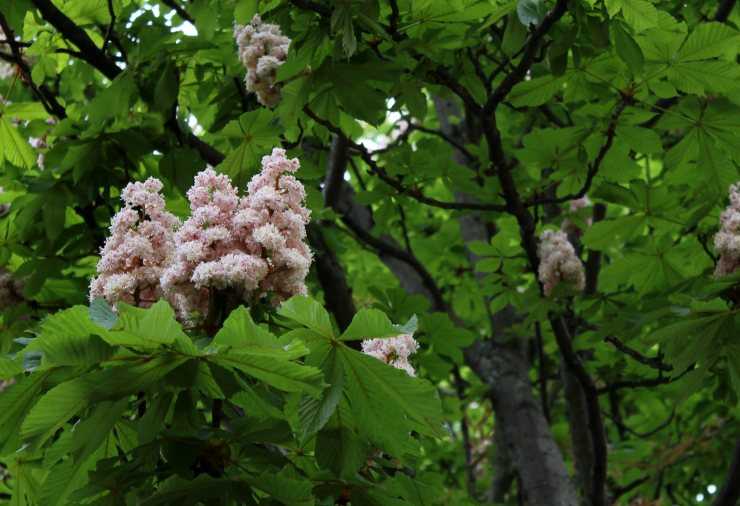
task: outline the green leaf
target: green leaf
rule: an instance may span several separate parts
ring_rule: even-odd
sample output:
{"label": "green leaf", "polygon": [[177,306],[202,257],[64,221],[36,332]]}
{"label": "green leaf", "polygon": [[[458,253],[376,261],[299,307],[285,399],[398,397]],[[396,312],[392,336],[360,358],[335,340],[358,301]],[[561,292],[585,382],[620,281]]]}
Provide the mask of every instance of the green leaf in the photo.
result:
{"label": "green leaf", "polygon": [[155,107],[164,114],[168,114],[177,101],[179,88],[178,72],[174,63],[168,60],[163,67],[155,86],[154,93]]}
{"label": "green leaf", "polygon": [[514,106],[519,107],[529,106],[529,107],[541,105],[550,100],[556,94],[561,91],[566,80],[565,76],[557,76],[547,75],[518,83],[514,87],[509,95],[509,99]]}
{"label": "green leaf", "polygon": [[156,492],[141,502],[141,506],[170,506],[174,504],[195,504],[208,500],[221,501],[227,498],[246,497],[250,494],[248,487],[240,486],[231,479],[223,478],[214,478],[204,473],[191,480],[187,480],[178,476],[170,476],[160,487]]}
{"label": "green leaf", "polygon": [[621,125],[616,128],[617,136],[622,139],[636,152],[650,154],[658,153],[662,152],[662,143],[660,138],[654,130],[636,126],[623,126]]}
{"label": "green leaf", "polygon": [[639,46],[628,32],[622,27],[622,23],[612,23],[612,28],[614,36],[617,55],[628,65],[633,74],[639,74],[642,70],[644,63],[644,56]]}
{"label": "green leaf", "polygon": [[3,158],[10,163],[21,168],[30,168],[34,166],[36,162],[36,155],[26,140],[21,137],[17,129],[11,124],[6,116],[0,116],[0,158]]}
{"label": "green leaf", "polygon": [[399,443],[404,439],[400,436],[412,429],[426,434],[438,436],[442,434],[442,415],[440,403],[435,388],[427,382],[413,377],[374,358],[342,345],[339,351],[345,373],[345,390],[361,431],[373,440],[383,444],[392,449],[399,450]]}
{"label": "green leaf", "polygon": [[212,345],[229,346],[236,348],[247,348],[256,346],[268,348],[279,346],[277,338],[268,331],[254,323],[248,310],[242,306],[232,311],[214,338]]}
{"label": "green leaf", "polygon": [[125,71],[118,76],[114,80],[108,87],[103,89],[93,100],[89,102],[89,118],[92,123],[101,123],[107,119],[121,118],[127,115],[131,104],[134,99],[137,90],[135,81],[132,72]]}
{"label": "green leaf", "polygon": [[58,385],[47,392],[30,411],[21,426],[21,437],[26,440],[37,436],[41,436],[41,443],[50,437],[71,418],[78,413],[90,403],[90,396],[94,388],[87,378],[77,378]]}
{"label": "green leaf", "polygon": [[257,476],[253,476],[246,475],[241,478],[254,487],[267,493],[274,499],[287,506],[307,506],[315,504],[312,494],[312,483],[306,479],[302,479],[290,473],[289,468],[277,473],[266,471]]}
{"label": "green leaf", "polygon": [[316,443],[316,461],[320,467],[331,470],[335,475],[343,479],[352,479],[365,462],[367,454],[367,446],[357,434],[345,427],[322,430],[318,435]]}
{"label": "green leaf", "polygon": [[320,335],[328,339],[334,338],[334,333],[329,315],[325,309],[316,300],[303,296],[295,296],[282,303],[278,311],[280,315],[296,322],[314,331]]}
{"label": "green leaf", "polygon": [[151,359],[147,358],[128,364],[92,372],[55,386],[44,395],[29,412],[21,427],[21,437],[25,439],[39,438],[39,443],[44,442],[72,417],[78,414],[90,404],[97,401],[116,400],[147,389],[187,360],[187,358],[168,354]]}
{"label": "green leaf", "polygon": [[252,17],[257,13],[258,9],[258,0],[239,0],[235,8],[234,13],[234,17],[237,23],[241,24],[245,24],[251,21]]}
{"label": "green leaf", "polygon": [[17,429],[33,404],[37,396],[41,391],[48,373],[36,373],[21,379],[11,386],[6,386],[0,395],[0,427],[7,428],[15,428],[11,430],[4,430],[0,432],[0,455],[7,455],[17,450],[20,443],[19,434]]}
{"label": "green leaf", "polygon": [[5,104],[3,112],[4,115],[28,121],[39,119],[45,119],[49,118],[49,113],[44,108],[42,104],[38,102],[16,102]]}
{"label": "green leaf", "polygon": [[141,309],[119,303],[119,319],[122,328],[126,333],[140,338],[145,343],[164,345],[173,344],[177,338],[190,339],[183,331],[180,325],[176,320],[174,312],[168,302],[162,299],[147,309]]}
{"label": "green leaf", "polygon": [[11,378],[23,372],[23,368],[18,362],[2,356],[0,356],[0,380],[6,380]]}
{"label": "green leaf", "polygon": [[353,318],[349,326],[338,339],[345,341],[389,337],[393,337],[398,335],[399,331],[382,311],[375,309],[361,309]]}
{"label": "green leaf", "polygon": [[242,114],[238,119],[227,124],[223,131],[224,135],[231,138],[241,139],[241,143],[235,150],[231,151],[217,169],[221,172],[231,177],[236,185],[244,185],[252,175],[259,171],[259,164],[261,157],[269,153],[272,147],[280,142],[278,134],[279,130],[276,123],[276,118],[266,107]]}
{"label": "green leaf", "polygon": [[329,346],[320,367],[324,375],[324,381],[330,386],[324,390],[319,398],[304,396],[298,409],[299,421],[299,439],[304,442],[324,427],[334,412],[341,398],[344,385],[344,373],[335,347]]}
{"label": "green leaf", "polygon": [[611,17],[621,10],[625,20],[636,32],[640,32],[646,29],[656,26],[658,22],[658,12],[649,0],[605,0],[605,4]]}
{"label": "green leaf", "polygon": [[83,306],[76,306],[67,310],[59,312],[47,318],[42,325],[38,337],[25,350],[30,351],[41,351],[44,355],[44,366],[74,365],[83,366],[93,365],[108,359],[113,351],[110,345],[101,337],[107,334],[106,330],[92,323],[88,317],[88,310]]}
{"label": "green leaf", "polygon": [[738,88],[738,79],[740,71],[735,64],[724,61],[696,61],[692,62],[677,62],[670,67],[667,73],[669,81],[678,89],[693,94],[704,95],[709,91],[724,93],[730,92]]}
{"label": "green leaf", "polygon": [[687,38],[679,51],[677,56],[680,61],[685,62],[707,59],[721,56],[728,50],[733,49],[737,49],[738,39],[740,36],[736,30],[726,24],[718,22],[697,23],[696,27]]}
{"label": "green leaf", "polygon": [[184,195],[193,184],[194,177],[199,171],[204,169],[206,165],[196,150],[192,148],[184,147],[186,148],[175,148],[168,151],[159,161],[159,168],[160,174],[173,183]]}
{"label": "green leaf", "polygon": [[342,44],[346,57],[349,58],[354,54],[357,48],[357,42],[352,19],[353,15],[352,8],[349,3],[341,3],[332,11],[331,22],[331,28],[333,33],[342,33]]}
{"label": "green leaf", "polygon": [[227,352],[208,356],[208,360],[213,363],[232,370],[239,370],[276,388],[288,392],[304,392],[317,397],[322,391],[321,381],[322,377],[321,371],[313,367],[306,366],[285,360],[282,353],[278,351],[272,352],[272,358],[267,352],[257,353],[239,350],[234,350]]}
{"label": "green leaf", "polygon": [[67,500],[71,493],[86,483],[88,472],[95,467],[98,450],[105,440],[109,437],[114,426],[123,414],[128,405],[128,400],[124,399],[114,403],[110,402],[102,403],[95,408],[90,416],[79,423],[72,430],[71,444],[65,450],[71,454],[69,458],[52,468],[43,486],[42,502],[46,505],[54,506],[67,504]]}

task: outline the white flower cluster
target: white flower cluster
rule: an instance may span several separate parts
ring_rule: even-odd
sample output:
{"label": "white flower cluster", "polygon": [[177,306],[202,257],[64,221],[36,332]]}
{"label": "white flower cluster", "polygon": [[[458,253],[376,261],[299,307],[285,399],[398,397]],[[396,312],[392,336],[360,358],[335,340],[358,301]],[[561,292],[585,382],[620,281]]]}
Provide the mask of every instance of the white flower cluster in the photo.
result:
{"label": "white flower cluster", "polygon": [[247,90],[256,94],[259,102],[268,107],[274,107],[280,101],[280,88],[275,83],[277,70],[286,60],[291,39],[283,35],[278,25],[263,23],[259,15],[255,15],[250,23],[244,26],[236,26],[234,32],[240,60],[247,69],[245,83]]}
{"label": "white flower cluster", "polygon": [[368,355],[374,357],[391,366],[404,371],[411,376],[415,376],[415,370],[409,361],[409,357],[418,350],[418,344],[411,334],[402,334],[396,337],[371,339],[362,341],[362,352]]}
{"label": "white flower cluster", "polygon": [[582,291],[585,286],[585,276],[584,267],[577,255],[565,232],[546,230],[541,235],[538,250],[540,261],[538,272],[539,280],[543,285],[545,296],[550,296],[559,283],[565,282],[578,291]]}
{"label": "white flower cluster", "polygon": [[714,237],[714,246],[720,256],[715,271],[715,276],[721,277],[734,273],[740,266],[740,182],[730,186],[729,191],[729,195],[730,203],[720,216],[720,230]]}

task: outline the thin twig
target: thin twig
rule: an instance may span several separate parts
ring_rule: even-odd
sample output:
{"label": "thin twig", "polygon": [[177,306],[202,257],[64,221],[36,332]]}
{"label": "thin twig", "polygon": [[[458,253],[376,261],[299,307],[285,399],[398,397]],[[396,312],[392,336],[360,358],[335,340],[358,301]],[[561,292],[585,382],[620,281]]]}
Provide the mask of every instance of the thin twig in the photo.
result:
{"label": "thin twig", "polygon": [[[410,188],[405,186],[400,180],[389,175],[373,158],[371,153],[362,145],[348,139],[351,148],[360,155],[363,160],[368,166],[371,173],[377,176],[384,182],[401,194],[408,196],[421,203],[434,207],[450,210],[496,211],[499,212],[506,210],[506,206],[504,205],[477,203],[453,202],[442,201],[426,196],[417,188]],[[323,126],[333,133],[339,135],[346,136],[339,128],[328,121],[318,116],[307,106],[302,110],[312,119],[317,123]]]}
{"label": "thin twig", "polygon": [[642,364],[657,370],[668,371],[674,370],[672,366],[663,362],[660,357],[648,357],[643,355],[636,350],[627,345],[614,336],[605,336],[604,341],[613,345],[616,349]]}

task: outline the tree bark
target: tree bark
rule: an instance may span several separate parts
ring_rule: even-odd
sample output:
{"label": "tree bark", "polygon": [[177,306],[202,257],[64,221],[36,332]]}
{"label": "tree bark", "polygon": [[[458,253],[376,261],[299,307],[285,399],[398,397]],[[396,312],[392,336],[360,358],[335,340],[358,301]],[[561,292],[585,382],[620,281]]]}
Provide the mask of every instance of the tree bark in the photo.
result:
{"label": "tree bark", "polygon": [[[568,475],[563,456],[554,440],[540,403],[534,398],[529,378],[529,363],[515,340],[513,344],[498,346],[489,341],[476,343],[465,352],[466,362],[481,379],[491,387],[493,405],[496,416],[496,443],[500,443],[498,464],[510,462],[516,472],[504,468],[496,470],[501,477],[491,495],[501,498],[515,473],[519,476],[523,494],[530,505],[574,505],[578,503],[576,492]],[[478,129],[467,115],[463,115],[454,102],[436,96],[434,101],[442,132],[462,145],[480,136]],[[463,240],[467,244],[473,241],[489,241],[493,231],[480,213],[465,213],[459,220]],[[509,328],[521,318],[508,306],[497,314],[489,314],[494,341],[502,341]],[[455,150],[454,161],[468,167],[469,161],[463,152]],[[457,194],[456,201],[476,200],[473,195]],[[468,251],[469,260],[474,267],[479,259],[472,251]],[[480,283],[485,282],[485,275],[476,274]],[[484,300],[488,309],[490,300]],[[456,115],[458,122],[451,121]]]}
{"label": "tree bark", "polygon": [[497,346],[489,341],[479,341],[466,352],[466,361],[476,373],[491,389],[494,409],[496,414],[496,429],[502,432],[501,440],[520,478],[527,505],[534,506],[574,506],[579,502],[567,472],[564,460],[538,402],[532,392],[527,362],[520,351],[508,346]]}

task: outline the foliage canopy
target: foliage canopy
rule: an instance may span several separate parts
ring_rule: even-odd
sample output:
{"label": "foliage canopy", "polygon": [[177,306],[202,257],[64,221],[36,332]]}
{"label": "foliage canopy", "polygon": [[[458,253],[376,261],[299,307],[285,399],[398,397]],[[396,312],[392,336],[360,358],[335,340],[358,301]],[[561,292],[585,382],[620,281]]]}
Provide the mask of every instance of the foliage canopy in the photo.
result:
{"label": "foliage canopy", "polygon": [[[740,82],[740,17],[734,1],[622,0],[185,0],[3,0],[0,12],[0,427],[0,497],[15,506],[83,504],[473,505],[734,504],[740,495],[740,414],[739,273],[715,271],[722,250],[713,243],[731,184],[739,182]],[[125,185],[154,176],[163,182],[168,211],[185,220],[190,212],[186,193],[197,173],[210,165],[243,189],[275,146],[298,158],[311,220],[307,237],[314,255],[306,296],[298,295],[276,305],[256,298],[222,306],[212,326],[185,326],[164,298],[147,308],[88,299],[89,284]],[[235,25],[247,25],[257,13],[291,40],[287,56],[277,51],[270,67],[251,66],[276,85],[267,99],[249,92],[266,84],[248,77],[234,39]],[[416,334],[415,378],[360,351],[360,340]],[[726,214],[721,223],[730,240],[740,234]]]}

